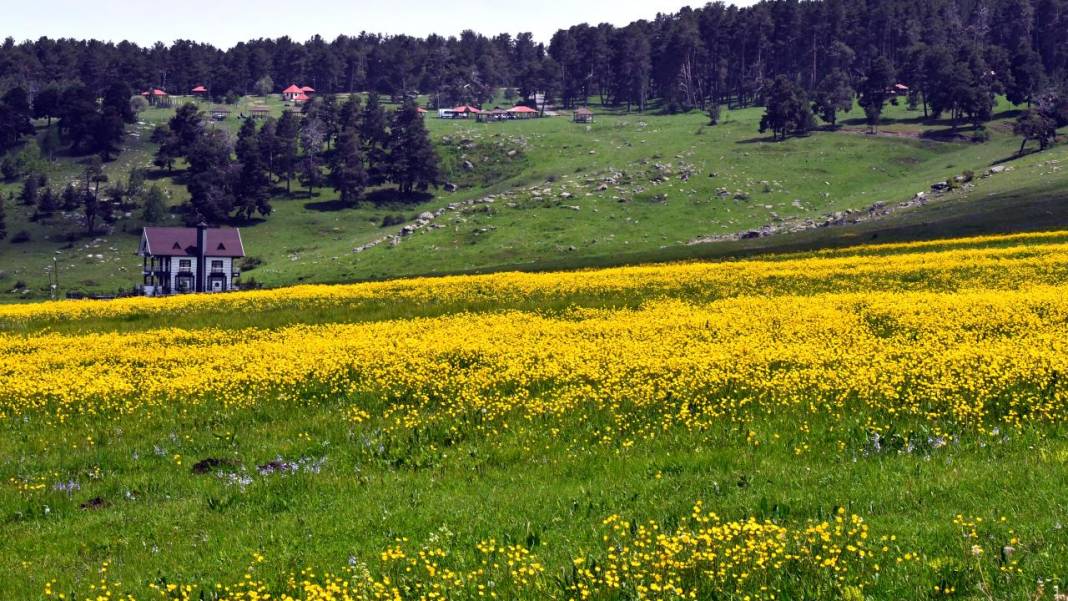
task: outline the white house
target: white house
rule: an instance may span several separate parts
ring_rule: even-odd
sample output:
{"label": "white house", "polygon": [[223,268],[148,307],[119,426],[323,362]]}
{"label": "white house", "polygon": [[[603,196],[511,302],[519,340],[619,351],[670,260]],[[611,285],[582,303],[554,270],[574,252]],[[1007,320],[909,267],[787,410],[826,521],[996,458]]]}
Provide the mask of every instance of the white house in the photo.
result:
{"label": "white house", "polygon": [[237,283],[240,273],[233,260],[245,256],[240,231],[234,228],[210,228],[203,224],[193,228],[144,227],[138,253],[144,260],[144,295],[153,296],[198,292],[223,292],[237,289]]}

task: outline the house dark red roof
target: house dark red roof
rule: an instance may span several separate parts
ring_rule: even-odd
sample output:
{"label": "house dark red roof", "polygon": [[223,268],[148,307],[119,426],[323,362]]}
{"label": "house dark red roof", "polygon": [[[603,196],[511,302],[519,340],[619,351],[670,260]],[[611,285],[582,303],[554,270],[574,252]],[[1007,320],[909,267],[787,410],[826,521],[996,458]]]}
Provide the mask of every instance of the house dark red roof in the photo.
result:
{"label": "house dark red roof", "polygon": [[516,113],[536,113],[536,110],[526,106],[520,105],[521,106],[516,106],[508,110],[507,112]]}
{"label": "house dark red roof", "polygon": [[206,93],[207,89],[202,85],[198,85],[198,86],[192,89],[192,93]]}
{"label": "house dark red roof", "polygon": [[309,86],[303,86],[302,88],[301,86],[301,91],[305,92],[306,93],[314,93],[315,89]]}
{"label": "house dark red roof", "polygon": [[[146,227],[143,232],[142,251],[145,255],[158,256],[183,256],[194,257],[198,256],[197,241],[197,228]],[[234,228],[211,228],[207,230],[205,256],[212,257],[244,257],[245,255],[239,230]]]}
{"label": "house dark red roof", "polygon": [[481,112],[478,108],[468,105],[462,105],[464,106],[459,106],[452,109],[451,110],[456,113],[470,113],[477,114]]}
{"label": "house dark red roof", "polygon": [[304,91],[301,88],[293,84],[281,92],[284,94],[300,94]]}
{"label": "house dark red roof", "polygon": [[152,95],[157,96],[166,96],[167,94],[164,90],[156,88],[152,91]]}

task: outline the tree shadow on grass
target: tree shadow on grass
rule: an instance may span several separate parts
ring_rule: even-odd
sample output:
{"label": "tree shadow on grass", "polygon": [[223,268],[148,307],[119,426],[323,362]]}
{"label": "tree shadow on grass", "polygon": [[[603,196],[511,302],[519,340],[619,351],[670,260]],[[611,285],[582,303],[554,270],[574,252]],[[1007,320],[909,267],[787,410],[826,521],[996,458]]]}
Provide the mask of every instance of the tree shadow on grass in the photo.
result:
{"label": "tree shadow on grass", "polygon": [[381,188],[371,192],[366,195],[365,199],[377,206],[406,205],[418,205],[433,200],[434,196],[431,192],[424,192],[414,191],[410,193],[402,193],[398,190],[394,188]]}
{"label": "tree shadow on grass", "polygon": [[302,206],[307,210],[322,212],[334,212],[354,208],[352,204],[343,202],[337,199],[332,200],[309,202],[306,203]]}

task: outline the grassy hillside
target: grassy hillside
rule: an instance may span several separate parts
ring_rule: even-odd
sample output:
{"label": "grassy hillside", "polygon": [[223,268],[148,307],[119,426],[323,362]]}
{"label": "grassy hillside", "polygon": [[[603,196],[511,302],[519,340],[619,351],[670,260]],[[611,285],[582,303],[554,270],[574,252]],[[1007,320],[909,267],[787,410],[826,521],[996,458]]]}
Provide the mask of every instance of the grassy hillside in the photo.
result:
{"label": "grassy hillside", "polygon": [[539,274],[506,273],[155,299],[12,304],[0,307],[0,556],[0,594],[3,598],[264,599],[725,599],[1042,599],[1068,587],[1067,503],[1068,419],[1068,232],[868,246],[737,260]]}
{"label": "grassy hillside", "polygon": [[[244,226],[247,252],[263,262],[245,276],[270,286],[307,282],[331,282],[497,269],[538,269],[703,256],[772,247],[793,248],[835,243],[843,236],[863,238],[880,229],[916,219],[925,222],[947,219],[940,203],[859,228],[836,228],[743,242],[690,246],[693,240],[738,233],[768,225],[795,226],[803,219],[822,221],[840,210],[864,210],[877,202],[892,204],[910,199],[929,185],[969,170],[978,173],[1012,157],[1019,143],[1008,130],[1009,106],[1002,106],[999,120],[991,124],[992,141],[974,145],[949,132],[949,124],[926,125],[903,107],[891,107],[882,136],[865,136],[858,121],[846,121],[844,129],[774,144],[756,133],[761,108],[727,112],[721,126],[708,127],[702,115],[601,114],[591,126],[573,124],[565,117],[495,124],[427,119],[450,179],[462,187],[455,193],[440,192],[420,205],[390,205],[388,193],[371,195],[382,203],[341,210],[331,190],[275,197],[273,216]],[[78,237],[77,217],[59,215],[44,223],[30,223],[31,209],[8,205],[9,239],[0,242],[0,287],[6,300],[46,296],[47,270],[58,259],[61,290],[110,291],[139,283],[140,261],[133,256],[141,223],[136,212],[118,222],[111,236]],[[1061,212],[1040,211],[1040,219],[1006,224],[999,212],[1018,216],[1017,206],[1059,198],[1065,172],[1048,166],[1050,160],[1065,160],[1063,148],[1008,163],[1014,170],[976,183],[973,190],[949,195],[965,215],[975,207],[980,217],[961,225],[979,232],[1065,224]],[[153,126],[170,118],[171,110],[152,109],[143,114],[119,160],[106,168],[112,180],[123,180],[131,167],[149,165],[154,148],[146,139]],[[433,224],[395,245],[387,241],[357,254],[353,250],[399,232],[401,226],[381,227],[383,217],[401,215],[411,223],[422,212],[443,210]],[[53,186],[76,178],[81,171],[76,159],[62,158],[50,168]],[[154,175],[178,205],[187,192],[161,173]],[[239,115],[258,99],[244,99],[224,126],[236,131]],[[24,229],[31,241],[16,245],[10,238]],[[269,106],[278,114],[282,104],[272,99]],[[5,193],[17,187],[0,184]]]}

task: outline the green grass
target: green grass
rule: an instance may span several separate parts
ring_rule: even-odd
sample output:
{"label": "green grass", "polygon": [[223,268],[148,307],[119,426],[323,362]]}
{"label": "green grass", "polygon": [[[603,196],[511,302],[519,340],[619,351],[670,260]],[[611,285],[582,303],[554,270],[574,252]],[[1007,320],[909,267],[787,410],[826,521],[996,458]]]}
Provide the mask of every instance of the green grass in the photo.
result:
{"label": "green grass", "polygon": [[[892,535],[883,576],[868,593],[872,599],[921,599],[945,577],[959,584],[958,599],[1031,599],[1040,579],[1065,586],[1068,510],[1068,431],[1060,424],[999,431],[960,427],[947,432],[945,447],[928,443],[938,433],[927,423],[901,419],[876,450],[864,411],[839,416],[759,414],[742,424],[725,419],[704,429],[667,428],[654,436],[629,438],[612,415],[589,412],[576,419],[523,422],[488,432],[462,419],[453,429],[422,428],[406,434],[384,432],[375,418],[357,427],[342,417],[352,402],[375,411],[385,406],[382,398],[344,398],[323,402],[269,399],[248,408],[225,408],[222,403],[155,409],[150,416],[80,416],[60,424],[39,413],[0,422],[0,555],[0,597],[32,600],[54,579],[57,591],[87,591],[106,561],[111,579],[136,592],[153,583],[238,583],[255,552],[266,555],[255,575],[275,587],[300,569],[337,571],[354,562],[376,570],[378,553],[403,536],[416,546],[436,540],[459,563],[477,562],[476,542],[487,539],[530,546],[555,578],[577,557],[601,547],[602,519],[613,514],[670,525],[687,515],[696,499],[725,519],[761,518],[788,525],[831,516],[840,506],[865,517],[875,538]],[[286,324],[396,319],[465,312],[521,309],[547,312],[575,306],[625,306],[664,295],[651,289],[645,298],[564,296],[472,305],[425,303],[333,307],[326,310],[234,315],[187,312],[180,317],[182,327],[278,327]],[[757,281],[752,288],[774,295],[881,289],[949,290],[1006,283],[980,270],[943,278],[924,278],[922,268],[876,281],[844,271],[829,278]],[[979,545],[996,549],[1015,536],[1022,575],[978,574],[969,562],[970,546],[952,521],[958,513],[987,520]],[[921,248],[879,247],[816,253],[878,260],[882,255],[1006,247],[1025,257],[1032,242],[1065,242],[1064,232],[1038,238],[939,242]],[[30,324],[22,333],[106,332],[178,325],[174,315],[147,319]],[[321,469],[286,476],[257,474],[256,467],[278,458],[322,460]],[[207,457],[229,462],[225,470],[248,474],[248,484],[234,484],[214,473],[194,474],[190,466]],[[723,290],[675,290],[678,298],[709,303]],[[1064,280],[1061,272],[1039,270],[1034,278],[1017,286]],[[41,483],[44,490],[20,492],[19,482]],[[913,564],[894,564],[905,552],[921,557]],[[72,480],[80,487],[68,493],[53,487]],[[893,446],[902,437],[918,443],[915,449]],[[797,259],[806,255],[765,256],[770,261]],[[989,578],[990,596],[978,588],[982,578]],[[99,509],[82,507],[95,498],[105,501]]]}
{"label": "green grass", "polygon": [[[264,262],[245,276],[269,287],[306,282],[334,282],[505,269],[547,269],[675,259],[840,244],[849,239],[867,240],[881,231],[892,240],[925,235],[913,223],[949,221],[950,233],[1054,227],[1068,223],[1059,207],[1065,172],[1046,170],[1040,178],[1024,177],[1025,168],[982,182],[961,201],[943,203],[856,228],[837,228],[758,240],[688,247],[695,238],[746,231],[782,219],[820,218],[837,211],[906,200],[933,183],[969,170],[978,172],[1012,157],[1019,143],[1007,129],[1013,107],[1002,104],[988,144],[923,138],[947,130],[948,123],[925,124],[903,107],[889,107],[883,131],[896,134],[876,137],[860,134],[855,110],[842,129],[774,144],[756,132],[761,108],[725,112],[721,126],[708,127],[702,114],[675,115],[603,113],[591,127],[571,123],[567,117],[491,124],[427,118],[450,180],[462,185],[457,193],[440,192],[421,205],[369,204],[341,211],[331,190],[274,197],[274,215],[244,227],[246,251]],[[69,240],[79,229],[75,215],[31,224],[29,208],[8,205],[8,239],[0,242],[0,300],[10,301],[47,297],[47,269],[58,258],[61,291],[109,292],[138,284],[140,263],[134,254],[141,225],[138,212],[118,221],[111,235]],[[446,227],[422,232],[395,247],[385,244],[356,255],[352,249],[400,229],[379,227],[384,216],[400,214],[411,221],[420,212],[494,194],[494,204],[449,212],[436,222]],[[106,167],[112,180],[122,180],[133,166],[149,167],[154,147],[146,140],[153,126],[170,118],[171,109],[152,109],[143,113],[118,161]],[[64,157],[50,168],[53,186],[77,178],[81,168],[76,160]],[[1067,155],[1060,147],[1010,163],[1029,166]],[[173,204],[182,202],[188,193],[175,180],[159,177]],[[264,99],[245,98],[221,126],[236,132],[238,114]],[[1052,209],[1032,211],[1034,219],[1012,219],[1020,210],[1045,204]],[[10,238],[25,229],[32,241],[15,245]],[[624,174],[602,192],[600,186],[611,174]],[[276,115],[283,107],[278,99],[267,100]],[[0,192],[16,191],[17,185],[0,183]],[[463,170],[464,159],[476,165],[474,171]],[[28,288],[14,290],[17,281]]]}

